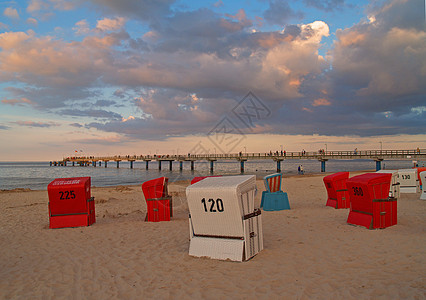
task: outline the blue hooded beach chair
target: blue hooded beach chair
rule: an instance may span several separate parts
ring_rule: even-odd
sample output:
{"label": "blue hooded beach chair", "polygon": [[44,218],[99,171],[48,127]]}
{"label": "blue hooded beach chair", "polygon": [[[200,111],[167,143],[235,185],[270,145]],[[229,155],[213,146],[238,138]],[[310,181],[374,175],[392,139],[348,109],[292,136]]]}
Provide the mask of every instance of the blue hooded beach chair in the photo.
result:
{"label": "blue hooded beach chair", "polygon": [[264,177],[264,182],[266,190],[262,192],[261,204],[261,208],[266,211],[270,211],[289,210],[290,208],[288,197],[287,193],[281,190],[282,173],[276,173]]}

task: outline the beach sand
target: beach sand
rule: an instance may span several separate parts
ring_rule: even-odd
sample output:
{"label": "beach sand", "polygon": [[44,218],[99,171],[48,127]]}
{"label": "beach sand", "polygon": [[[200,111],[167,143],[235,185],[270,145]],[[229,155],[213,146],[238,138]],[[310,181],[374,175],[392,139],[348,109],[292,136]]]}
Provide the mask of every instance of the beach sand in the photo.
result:
{"label": "beach sand", "polygon": [[[422,299],[426,299],[426,202],[419,200],[420,194],[402,194],[398,202],[398,224],[381,230],[372,230],[346,224],[349,209],[336,209],[325,206],[327,196],[321,176],[305,176],[283,178],[283,189],[288,192],[291,210],[275,212],[263,212],[264,250],[250,260],[242,263],[190,257],[188,253],[189,245],[188,210],[184,191],[189,182],[177,182],[169,185],[169,191],[173,195],[174,217],[171,222],[145,223],[146,206],[140,186],[124,186],[91,189],[96,202],[96,223],[88,227],[48,229],[48,191],[1,191],[0,196],[0,299],[181,299],[249,299]],[[263,182],[257,181],[258,191],[256,201],[259,206]]]}

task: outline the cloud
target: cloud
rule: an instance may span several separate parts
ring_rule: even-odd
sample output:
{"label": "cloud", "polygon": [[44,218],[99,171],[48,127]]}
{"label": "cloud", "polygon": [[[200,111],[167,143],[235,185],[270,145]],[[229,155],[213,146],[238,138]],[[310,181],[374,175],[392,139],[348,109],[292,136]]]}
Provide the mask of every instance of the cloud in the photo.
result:
{"label": "cloud", "polygon": [[27,10],[28,13],[32,13],[37,12],[44,9],[46,9],[50,6],[44,1],[40,0],[31,0],[28,5],[26,10]]}
{"label": "cloud", "polygon": [[[426,82],[426,61],[421,57],[426,57],[426,33],[408,20],[418,15],[415,11],[419,2],[396,0],[387,3],[370,15],[370,21],[364,21],[344,30],[338,30],[334,48],[327,55],[332,63],[330,70],[322,69],[321,73],[309,73],[299,85],[300,96],[297,101],[285,103],[269,121],[272,132],[294,134],[312,134],[369,136],[403,134],[422,134],[426,125],[426,112],[416,108],[424,106],[426,87],[422,82]],[[397,12],[402,12],[395,24],[390,22]],[[301,35],[309,34],[310,30],[306,30]],[[315,39],[315,33],[309,37]],[[278,120],[277,114],[282,121]]]}
{"label": "cloud", "polygon": [[14,105],[18,105],[23,106],[21,105],[28,104],[33,105],[33,104],[30,99],[25,98],[21,98],[19,99],[5,99],[1,100],[1,103],[8,104],[14,106]]}
{"label": "cloud", "polygon": [[367,12],[369,18],[374,26],[379,28],[376,30],[387,30],[393,28],[408,29],[410,28],[420,30],[425,30],[424,24],[425,20],[425,3],[421,0],[394,0],[381,3],[380,1],[378,6],[374,5],[377,2],[374,2],[368,7]]}
{"label": "cloud", "polygon": [[[272,112],[268,119],[259,121],[253,131],[260,133],[296,134],[361,135],[420,133],[426,126],[425,111],[417,108],[424,106],[425,90],[425,31],[409,18],[417,19],[416,1],[393,0],[380,7],[369,8],[370,19],[336,33],[337,39],[327,56],[322,56],[320,50],[330,33],[329,25],[322,21],[284,26],[282,19],[298,17],[294,12],[288,16],[271,13],[286,9],[286,4],[271,0],[269,20],[283,25],[282,30],[253,31],[253,22],[242,9],[235,14],[222,14],[206,8],[182,11],[170,8],[174,1],[110,1],[92,0],[95,6],[110,16],[99,20],[94,29],[84,19],[75,25],[75,30],[84,36],[72,41],[37,34],[33,31],[21,32],[7,32],[0,34],[0,79],[3,83],[3,103],[11,105],[30,105],[38,110],[73,117],[85,117],[85,127],[141,139],[165,139],[169,137],[208,133],[223,116],[232,114],[232,109],[251,90]],[[127,32],[124,20],[143,20],[147,30],[145,35],[133,37]],[[317,4],[328,10],[327,5],[348,5],[343,1],[322,1]],[[146,10],[136,17],[144,4]],[[101,109],[113,106],[113,111]],[[250,130],[240,124],[242,130]]]}
{"label": "cloud", "polygon": [[72,10],[77,6],[78,2],[79,1],[71,0],[49,0],[51,4],[52,4],[54,9],[58,10],[67,11]]}
{"label": "cloud", "polygon": [[37,26],[38,25],[38,21],[34,18],[28,18],[26,22],[31,25],[33,26]]}
{"label": "cloud", "polygon": [[89,117],[105,119],[122,119],[122,117],[120,114],[108,111],[103,110],[89,109],[84,110],[76,109],[62,109],[58,111],[59,114],[64,115],[72,116],[85,117]]}
{"label": "cloud", "polygon": [[8,25],[1,22],[0,23],[0,30],[6,30],[10,27]]}
{"label": "cloud", "polygon": [[20,18],[18,12],[15,8],[8,7],[4,9],[3,15],[9,18],[17,20]]}
{"label": "cloud", "polygon": [[135,117],[134,116],[130,116],[127,118],[122,118],[122,122],[126,122],[131,120],[135,120]]}
{"label": "cloud", "polygon": [[[80,116],[107,119],[106,123],[96,122],[92,125],[100,130],[137,134],[141,131],[135,124],[155,129],[157,138],[161,131],[176,135],[186,133],[207,132],[222,115],[230,111],[241,97],[251,90],[263,97],[273,109],[281,107],[284,102],[303,97],[299,89],[309,74],[319,74],[327,64],[317,53],[322,37],[328,35],[328,26],[322,22],[301,25],[287,26],[284,31],[252,33],[246,30],[252,25],[242,9],[236,15],[229,15],[225,18],[209,10],[202,9],[191,12],[179,12],[163,21],[163,26],[152,26],[159,39],[150,42],[149,47],[152,51],[133,48],[129,35],[125,32],[86,36],[81,42],[70,42],[37,36],[32,32],[21,32],[0,34],[0,46],[4,51],[0,53],[0,76],[11,81],[19,77],[19,81],[28,86],[4,89],[17,98],[27,98],[39,109],[53,109],[61,115]],[[72,107],[66,107],[71,103],[77,105],[83,101],[96,104],[95,96],[100,95],[96,88],[106,85],[119,87],[114,94],[129,99],[129,95],[136,94],[135,106],[140,108],[141,115],[123,125],[121,114],[106,111]],[[117,49],[117,44],[125,48]]]}
{"label": "cloud", "polygon": [[62,126],[58,123],[52,122],[43,122],[25,121],[18,121],[14,122],[11,122],[20,126],[29,127],[33,127],[46,128]]}
{"label": "cloud", "polygon": [[117,97],[122,99],[125,98],[126,94],[126,92],[122,89],[118,89],[114,91],[113,95]]}
{"label": "cloud", "polygon": [[107,34],[103,36],[90,36],[85,38],[80,42],[68,42],[61,40],[55,40],[50,37],[37,37],[33,31],[25,32],[8,32],[0,34],[0,46],[2,50],[0,54],[0,78],[3,82],[16,81],[21,83],[22,88],[4,88],[13,94],[14,98],[25,97],[39,107],[47,107],[62,106],[65,101],[83,99],[94,94],[92,87],[104,73],[114,72],[113,60],[111,47],[118,45],[123,37],[118,34]]}
{"label": "cloud", "polygon": [[[53,1],[34,0],[30,0],[26,9],[27,12],[33,16],[35,16],[38,18],[42,20],[46,20],[54,15],[54,11],[51,7],[51,2]],[[58,9],[57,6],[56,9]]]}
{"label": "cloud", "polygon": [[50,16],[53,14],[52,10],[68,11],[74,9],[78,3],[80,1],[68,0],[50,0],[46,1],[40,0],[30,0],[26,9],[28,13],[32,14],[36,14],[42,16],[43,18],[46,17]]}
{"label": "cloud", "polygon": [[[337,39],[332,53],[333,59],[333,70],[331,74],[336,92],[340,94],[351,92],[357,97],[350,97],[346,102],[358,109],[375,112],[382,111],[408,111],[410,107],[420,105],[426,92],[426,75],[425,71],[426,67],[426,31],[418,29],[417,23],[414,27],[409,27],[410,22],[404,20],[416,18],[418,7],[416,1],[410,1],[394,0],[386,5],[376,14],[372,23],[361,23],[347,29],[337,31]],[[395,23],[388,20],[394,16],[397,11],[400,15]]]}
{"label": "cloud", "polygon": [[79,123],[70,123],[72,124],[68,124],[73,127],[80,128],[85,127]]}
{"label": "cloud", "polygon": [[288,24],[291,19],[299,19],[303,18],[303,12],[298,12],[294,11],[286,1],[281,1],[273,0],[269,2],[269,7],[264,13],[264,19],[270,23],[279,25],[284,26],[282,25]]}
{"label": "cloud", "polygon": [[350,5],[344,1],[346,0],[303,0],[304,3],[308,6],[312,7],[328,12],[341,9],[345,6],[346,6]]}
{"label": "cloud", "polygon": [[74,30],[77,35],[86,35],[91,32],[90,31],[89,22],[88,24],[87,20],[83,19],[83,20],[78,21],[72,29]]}
{"label": "cloud", "polygon": [[121,17],[120,17],[112,19],[106,18],[105,18],[97,22],[96,29],[103,31],[116,31],[122,29],[125,23],[125,19]]}
{"label": "cloud", "polygon": [[327,106],[331,105],[330,101],[326,99],[322,98],[319,98],[314,100],[313,106]]}
{"label": "cloud", "polygon": [[216,2],[212,5],[217,8],[219,7],[222,7],[224,5],[222,0],[220,0]]}
{"label": "cloud", "polygon": [[107,100],[97,100],[94,104],[94,106],[102,107],[106,107],[111,106],[116,104],[116,102],[115,101]]}
{"label": "cloud", "polygon": [[117,144],[125,142],[126,140],[119,136],[115,135],[113,136],[101,137],[97,137],[83,138],[70,140],[69,143],[75,145],[81,144],[90,145],[101,145],[110,146],[114,144]]}
{"label": "cloud", "polygon": [[89,2],[95,5],[101,10],[114,15],[118,15],[135,19],[149,21],[149,20],[154,21],[164,16],[172,13],[170,6],[176,1],[174,0],[160,0],[156,1],[148,0],[142,0],[138,1],[130,0],[123,0],[119,1],[113,0],[90,0]]}

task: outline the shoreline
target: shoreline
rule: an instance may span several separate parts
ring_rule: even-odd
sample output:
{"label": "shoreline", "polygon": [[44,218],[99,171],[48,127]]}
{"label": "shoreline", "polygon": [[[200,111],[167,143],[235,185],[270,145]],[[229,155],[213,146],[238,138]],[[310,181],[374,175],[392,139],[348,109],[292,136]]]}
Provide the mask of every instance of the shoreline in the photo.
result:
{"label": "shoreline", "polygon": [[[299,178],[306,177],[304,178],[315,177],[323,177],[337,172],[323,172],[321,173],[311,173],[302,175],[300,174],[283,174],[282,178]],[[23,187],[16,188],[10,189],[0,189],[0,193],[9,193],[7,192],[14,193],[22,192],[41,191],[47,191],[47,184],[45,189],[34,189]],[[144,181],[139,184],[131,184],[127,185],[125,184],[121,184],[101,186],[96,186],[92,184],[91,188],[113,188],[122,186],[129,187],[141,186]],[[246,173],[244,174],[232,174],[234,175],[224,174],[225,175],[214,174],[214,176],[228,176],[251,175],[255,175],[257,180],[263,180],[263,175],[259,175]],[[351,177],[357,175],[365,173],[374,173],[376,170],[364,170],[360,171],[349,171]],[[181,184],[185,182],[190,182],[190,179],[184,179],[186,180],[169,181],[169,185],[174,183]],[[275,172],[270,172],[271,175]],[[157,177],[162,177],[161,175]]]}

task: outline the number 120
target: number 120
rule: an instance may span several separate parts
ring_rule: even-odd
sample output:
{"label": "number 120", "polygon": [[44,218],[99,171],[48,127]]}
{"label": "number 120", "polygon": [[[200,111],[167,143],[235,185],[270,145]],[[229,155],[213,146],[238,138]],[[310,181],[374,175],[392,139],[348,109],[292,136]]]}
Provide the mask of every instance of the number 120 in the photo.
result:
{"label": "number 120", "polygon": [[[208,201],[204,198],[201,201],[204,207],[205,212],[223,212],[224,210],[223,202],[222,199],[219,198],[215,200],[213,199],[208,199]],[[210,208],[208,211],[208,204],[205,202],[208,202],[210,203]],[[217,207],[217,211],[216,209]]]}

